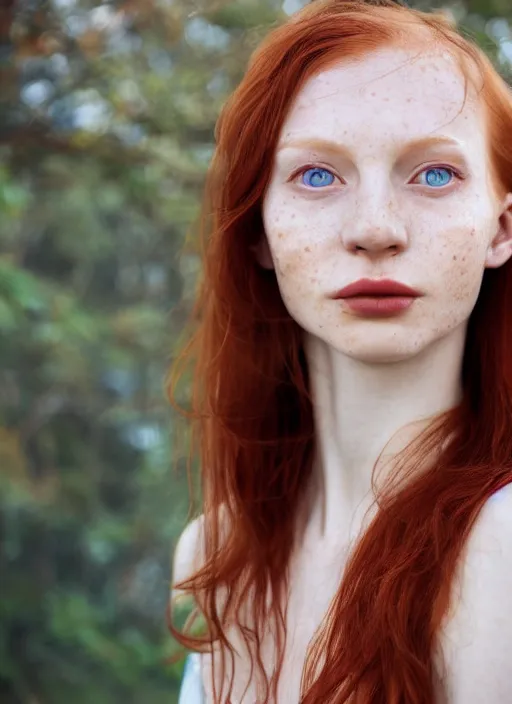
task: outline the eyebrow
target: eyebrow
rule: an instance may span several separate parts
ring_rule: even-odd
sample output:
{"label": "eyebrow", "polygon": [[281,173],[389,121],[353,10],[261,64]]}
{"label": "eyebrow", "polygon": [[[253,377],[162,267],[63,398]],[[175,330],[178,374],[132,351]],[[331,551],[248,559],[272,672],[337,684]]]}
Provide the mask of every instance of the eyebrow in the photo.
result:
{"label": "eyebrow", "polygon": [[[330,140],[322,138],[303,138],[292,140],[279,144],[277,148],[277,152],[289,149],[304,149],[322,152],[327,152],[352,158],[352,152],[346,145]],[[409,141],[401,149],[403,155],[413,151],[417,151],[438,146],[444,147],[461,148],[461,143],[452,137],[444,136],[429,136]]]}

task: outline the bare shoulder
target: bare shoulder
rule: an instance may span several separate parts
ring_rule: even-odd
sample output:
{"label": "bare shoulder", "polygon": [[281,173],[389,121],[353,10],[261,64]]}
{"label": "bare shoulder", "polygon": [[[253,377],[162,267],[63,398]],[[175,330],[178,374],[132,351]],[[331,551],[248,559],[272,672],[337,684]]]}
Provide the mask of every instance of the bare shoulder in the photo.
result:
{"label": "bare shoulder", "polygon": [[172,596],[173,600],[184,592],[181,590],[176,589],[174,585],[186,580],[192,576],[196,571],[200,569],[204,561],[204,516],[201,515],[189,523],[185,528],[178,539],[174,553],[173,561]]}
{"label": "bare shoulder", "polygon": [[512,592],[512,485],[508,485],[491,497],[482,510],[467,543],[460,566],[460,570],[453,586],[453,610],[441,632],[441,647],[446,669],[443,701],[449,704],[487,704],[492,701],[498,704],[512,702],[512,610],[510,596]]}
{"label": "bare shoulder", "polygon": [[[173,563],[173,598],[181,593],[181,590],[175,590],[174,585],[188,579],[204,565],[206,556],[206,533],[208,526],[204,514],[202,514],[187,525],[178,539],[174,552]],[[222,545],[227,540],[230,523],[226,507],[221,506],[217,513],[219,539]]]}

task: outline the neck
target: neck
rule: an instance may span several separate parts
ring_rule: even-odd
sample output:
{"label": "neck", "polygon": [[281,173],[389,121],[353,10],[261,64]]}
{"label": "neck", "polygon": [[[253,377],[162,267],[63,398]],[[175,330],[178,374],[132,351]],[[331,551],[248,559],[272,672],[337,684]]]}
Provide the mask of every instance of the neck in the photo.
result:
{"label": "neck", "polygon": [[311,488],[311,503],[308,512],[308,524],[314,525],[313,532],[332,539],[358,527],[357,515],[362,515],[374,500],[371,482],[373,470],[378,460],[391,468],[393,457],[421,432],[432,418],[455,406],[461,399],[461,370],[466,328],[459,328],[419,355],[400,362],[384,364],[367,364],[342,355],[317,338],[306,336],[305,345],[313,397],[317,452]]}

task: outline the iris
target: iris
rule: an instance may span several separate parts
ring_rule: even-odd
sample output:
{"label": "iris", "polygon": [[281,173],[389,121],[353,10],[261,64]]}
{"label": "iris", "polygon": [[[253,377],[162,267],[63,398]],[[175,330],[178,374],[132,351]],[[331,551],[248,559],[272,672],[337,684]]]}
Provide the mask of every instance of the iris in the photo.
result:
{"label": "iris", "polygon": [[[437,188],[449,185],[455,175],[451,169],[443,167],[428,168],[419,175],[421,185]],[[305,185],[315,188],[325,187],[333,184],[335,177],[330,171],[321,167],[313,167],[303,172],[303,181]]]}
{"label": "iris", "polygon": [[451,181],[453,177],[453,172],[449,169],[441,167],[436,168],[431,168],[422,172],[421,176],[424,176],[424,185],[435,187],[442,187],[448,185]]}
{"label": "iris", "polygon": [[319,167],[309,169],[303,173],[305,184],[306,185],[314,187],[330,186],[334,181],[334,175],[327,170]]}

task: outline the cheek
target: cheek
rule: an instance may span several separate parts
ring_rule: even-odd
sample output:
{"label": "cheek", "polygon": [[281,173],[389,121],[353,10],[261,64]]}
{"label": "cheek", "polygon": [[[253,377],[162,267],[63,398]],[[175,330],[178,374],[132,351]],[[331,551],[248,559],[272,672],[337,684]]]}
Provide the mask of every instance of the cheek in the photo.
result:
{"label": "cheek", "polygon": [[318,269],[315,263],[311,248],[307,247],[303,249],[283,252],[279,252],[275,258],[276,274],[281,291],[284,298],[300,298],[310,293],[312,289],[318,282]]}
{"label": "cheek", "polygon": [[293,204],[284,204],[277,199],[271,191],[263,208],[263,221],[281,297],[292,317],[300,316],[305,306],[311,303],[311,294],[319,285],[321,276],[320,269],[320,249],[319,234],[311,220],[311,213],[303,213]]}
{"label": "cheek", "polygon": [[451,230],[444,241],[444,246],[438,250],[437,261],[433,262],[432,273],[436,272],[437,283],[448,306],[452,303],[452,307],[458,309],[462,306],[473,306],[477,298],[481,283],[485,265],[485,260],[488,244],[486,232],[478,231],[476,227],[457,231]]}
{"label": "cheek", "polygon": [[[321,251],[324,251],[323,259],[325,259],[326,233],[332,232],[333,226],[329,221],[328,215],[321,206],[302,203],[293,198],[283,201],[270,194],[263,212],[264,226],[277,275],[284,281],[290,279],[297,280],[307,276],[310,281],[319,271],[320,262],[322,258]],[[312,208],[317,208],[313,214]]]}
{"label": "cheek", "polygon": [[318,259],[318,249],[312,241],[307,242],[302,238],[297,236],[297,231],[290,232],[283,229],[276,229],[267,233],[276,275],[282,299],[292,314],[296,305],[300,303],[301,309],[307,299],[311,299],[311,294],[319,284],[320,270]]}
{"label": "cheek", "polygon": [[[316,271],[314,259],[314,248],[310,245],[300,245],[289,247],[275,247],[273,251],[273,255],[278,274],[284,279],[294,279],[303,278],[306,274],[310,275]],[[283,241],[287,237],[285,233],[279,233],[277,237],[281,236]]]}
{"label": "cheek", "polygon": [[289,279],[298,280],[307,272],[311,275],[311,270],[315,268],[315,259],[318,248],[318,238],[311,223],[305,222],[299,213],[283,208],[271,208],[266,214],[264,221],[266,234],[277,275],[282,281]]}

